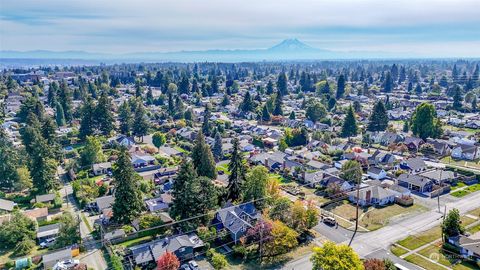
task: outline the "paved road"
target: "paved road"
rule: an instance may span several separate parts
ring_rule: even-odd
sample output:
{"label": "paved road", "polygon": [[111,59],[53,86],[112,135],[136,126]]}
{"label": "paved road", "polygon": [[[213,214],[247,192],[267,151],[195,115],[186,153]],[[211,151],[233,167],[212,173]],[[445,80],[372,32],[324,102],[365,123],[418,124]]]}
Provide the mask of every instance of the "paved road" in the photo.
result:
{"label": "paved road", "polygon": [[[83,263],[87,265],[89,269],[102,270],[107,269],[108,267],[102,253],[100,244],[93,240],[90,231],[81,216],[82,211],[79,208],[73,196],[73,190],[70,184],[65,182],[62,191],[60,192],[63,199],[66,204],[65,206],[67,210],[71,212],[74,216],[78,216],[80,220],[80,234],[82,238],[82,242],[86,249],[86,252],[81,254],[78,259]],[[62,170],[59,169],[59,174],[61,175]]]}
{"label": "paved road", "polygon": [[[406,218],[375,231],[357,234],[353,242],[352,247],[361,257],[368,258],[378,257],[379,258],[389,258],[406,266],[412,269],[420,269],[389,253],[389,248],[391,244],[408,236],[409,235],[427,230],[437,225],[441,222],[443,216],[435,208],[431,210],[414,216],[407,216]],[[466,196],[461,199],[451,202],[446,203],[447,212],[455,207],[463,214],[480,206],[480,197],[478,193],[474,193]],[[348,244],[349,239],[339,242],[344,238],[349,238],[340,230],[336,230],[333,228],[329,228],[319,224],[315,229],[337,243],[343,243]],[[294,260],[286,264],[282,269],[312,269],[312,265],[309,260],[311,254]]]}

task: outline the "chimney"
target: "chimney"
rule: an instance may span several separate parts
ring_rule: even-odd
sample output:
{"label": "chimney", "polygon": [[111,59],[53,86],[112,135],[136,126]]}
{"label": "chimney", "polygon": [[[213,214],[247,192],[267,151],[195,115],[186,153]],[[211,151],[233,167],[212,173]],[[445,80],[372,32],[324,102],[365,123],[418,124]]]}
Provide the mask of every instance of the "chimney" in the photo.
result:
{"label": "chimney", "polygon": [[366,202],[369,203],[370,203],[371,199],[371,190],[367,190],[366,193]]}

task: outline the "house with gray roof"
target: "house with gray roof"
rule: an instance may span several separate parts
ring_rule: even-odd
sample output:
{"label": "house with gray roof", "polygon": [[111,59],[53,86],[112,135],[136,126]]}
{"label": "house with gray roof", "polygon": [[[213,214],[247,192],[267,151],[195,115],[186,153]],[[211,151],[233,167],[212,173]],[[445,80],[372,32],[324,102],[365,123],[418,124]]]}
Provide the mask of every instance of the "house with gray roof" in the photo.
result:
{"label": "house with gray roof", "polygon": [[131,247],[128,248],[130,252],[131,257],[136,265],[145,265],[151,262],[155,262],[167,251],[175,254],[179,260],[187,260],[193,258],[196,251],[198,251],[205,246],[203,242],[194,232],[189,234],[186,234],[168,237],[156,240],[143,244]]}
{"label": "house with gray roof", "polygon": [[413,191],[416,191],[422,193],[431,191],[433,186],[433,181],[427,178],[420,175],[417,175],[406,173],[400,175],[397,179],[398,185],[405,187]]}
{"label": "house with gray roof", "polygon": [[248,229],[253,227],[253,225],[260,217],[260,213],[256,209],[253,203],[248,203],[226,207],[222,209],[217,212],[213,221],[211,223],[216,225],[217,231],[223,230],[227,230],[230,234],[235,243],[244,235],[245,235]]}

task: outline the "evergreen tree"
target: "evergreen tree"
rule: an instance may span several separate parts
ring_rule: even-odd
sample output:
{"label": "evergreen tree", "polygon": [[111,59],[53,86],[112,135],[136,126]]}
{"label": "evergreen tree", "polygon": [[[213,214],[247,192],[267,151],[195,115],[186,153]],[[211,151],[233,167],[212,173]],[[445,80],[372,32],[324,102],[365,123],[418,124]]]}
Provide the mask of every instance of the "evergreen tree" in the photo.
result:
{"label": "evergreen tree", "polygon": [[269,122],[271,120],[271,116],[269,111],[268,110],[268,109],[267,105],[264,105],[262,109],[262,113],[261,118],[262,122]]}
{"label": "evergreen tree", "polygon": [[211,115],[210,110],[208,105],[205,106],[205,107],[202,126],[202,131],[206,136],[210,135],[212,128],[211,124],[210,123],[210,119]]}
{"label": "evergreen tree", "polygon": [[254,107],[253,101],[251,97],[251,95],[249,91],[247,91],[244,97],[244,99],[240,106],[240,110],[244,112],[249,112],[253,111],[253,107]]}
{"label": "evergreen tree", "polygon": [[64,80],[61,84],[58,95],[58,102],[61,104],[64,111],[65,118],[68,123],[72,120],[73,116],[73,115],[72,94],[66,82]]}
{"label": "evergreen tree", "polygon": [[222,138],[221,134],[217,131],[215,135],[215,142],[213,147],[213,151],[212,151],[215,158],[215,160],[219,161],[220,160],[223,158],[222,139]]}
{"label": "evergreen tree", "polygon": [[142,137],[142,141],[143,140],[143,136],[147,135],[149,126],[148,120],[146,115],[145,114],[145,109],[142,103],[140,102],[139,102],[135,111],[134,117],[134,121],[132,127],[133,135],[137,137]]}
{"label": "evergreen tree", "polygon": [[188,77],[184,74],[179,84],[178,90],[180,94],[189,94],[190,92],[190,86]]}
{"label": "evergreen tree", "polygon": [[[50,84],[47,98],[47,102],[49,105],[49,106],[53,108],[57,103],[57,99],[58,85],[55,81]],[[63,108],[62,109],[63,111]]]}
{"label": "evergreen tree", "polygon": [[387,72],[387,74],[385,78],[384,85],[384,92],[388,93],[392,92],[393,88],[393,80],[390,72]]}
{"label": "evergreen tree", "polygon": [[439,120],[436,116],[436,111],[434,105],[427,103],[423,103],[416,108],[412,117],[412,121],[410,127],[414,135],[418,136],[424,140],[428,138],[437,138],[442,134],[441,124]]}
{"label": "evergreen tree", "polygon": [[192,150],[192,158],[193,164],[198,176],[205,176],[210,178],[215,179],[217,175],[216,172],[215,164],[212,152],[211,153],[210,147],[206,144],[204,134],[200,131],[199,131],[196,139],[195,144]]}
{"label": "evergreen tree", "polygon": [[417,95],[420,95],[423,91],[423,90],[420,84],[418,83],[416,86],[415,91]]}
{"label": "evergreen tree", "polygon": [[341,135],[343,137],[349,137],[356,136],[358,132],[358,129],[355,117],[354,111],[352,106],[351,105],[348,109],[344,122],[342,126]]}
{"label": "evergreen tree", "polygon": [[408,121],[404,121],[403,124],[403,126],[402,131],[406,133],[410,132],[409,131],[409,125]]}
{"label": "evergreen tree", "polygon": [[334,97],[330,97],[330,99],[328,101],[328,110],[331,111],[335,108],[337,101]]}
{"label": "evergreen tree", "polygon": [[56,122],[58,126],[63,126],[67,123],[66,122],[63,109],[60,103],[57,102],[56,105]]}
{"label": "evergreen tree", "polygon": [[387,129],[388,125],[388,115],[384,105],[382,101],[380,99],[375,105],[373,109],[373,111],[370,117],[368,125],[367,130],[375,132],[376,131],[384,131]]}
{"label": "evergreen tree", "polygon": [[276,96],[274,105],[274,109],[272,113],[273,115],[278,116],[283,116],[282,101],[282,96],[280,92],[281,91],[278,91]]}
{"label": "evergreen tree", "polygon": [[113,219],[117,222],[123,224],[129,224],[132,220],[140,215],[143,208],[143,204],[142,195],[136,180],[135,174],[136,174],[131,165],[131,158],[126,148],[122,148],[119,154],[113,170],[113,173],[115,185],[115,199],[112,206],[113,214]]}
{"label": "evergreen tree", "polygon": [[118,114],[120,125],[120,132],[125,135],[129,136],[131,133],[133,122],[132,112],[129,103],[126,101],[124,101],[119,108],[119,112]]}
{"label": "evergreen tree", "polygon": [[223,107],[224,107],[230,104],[230,102],[229,97],[226,93],[223,97],[221,104]]}
{"label": "evergreen tree", "polygon": [[293,111],[292,111],[289,116],[290,121],[291,120],[295,120],[296,118],[295,112]]}
{"label": "evergreen tree", "polygon": [[[190,218],[200,215],[205,215],[215,207],[218,199],[215,188],[210,178],[197,176],[190,161],[184,161],[180,168],[178,175],[173,186],[173,203],[171,209],[171,215],[178,220]],[[188,223],[182,223],[181,226],[185,229],[192,229],[198,227],[199,224],[208,222],[208,217],[206,216],[203,218],[189,220]]]}
{"label": "evergreen tree", "polygon": [[146,104],[148,105],[152,105],[154,104],[154,100],[152,88],[150,87],[149,86],[146,96]]}
{"label": "evergreen tree", "polygon": [[454,88],[453,103],[453,108],[458,111],[462,110],[462,100],[463,102],[462,92],[460,86],[456,85]]}
{"label": "evergreen tree", "polygon": [[173,95],[169,90],[168,95],[168,111],[170,115],[174,115],[175,111],[175,105],[173,97]]}
{"label": "evergreen tree", "polygon": [[104,90],[99,98],[98,103],[93,113],[93,119],[95,120],[95,124],[98,130],[100,130],[103,135],[109,135],[114,129],[114,119],[113,114],[111,110],[112,106],[111,101]]}
{"label": "evergreen tree", "polygon": [[29,122],[22,132],[22,139],[29,158],[28,167],[31,173],[33,184],[39,194],[43,194],[48,192],[55,188],[56,184],[56,180],[55,176],[57,168],[57,164],[54,158],[52,147],[48,143],[46,139],[42,135],[40,129],[40,124],[34,115],[30,114],[29,118],[30,118]]}
{"label": "evergreen tree", "polygon": [[246,170],[243,159],[243,155],[239,147],[239,142],[237,138],[234,138],[232,144],[233,142],[233,150],[228,168],[230,172],[228,179],[228,184],[227,188],[228,190],[227,199],[230,199],[232,202],[240,199],[242,191],[242,187],[245,181],[246,174]]}
{"label": "evergreen tree", "polygon": [[79,137],[82,141],[83,140],[89,135],[93,135],[94,131],[94,126],[95,122],[94,121],[94,114],[95,106],[91,98],[87,96],[86,102],[85,100],[84,104],[81,109],[81,118],[79,132]]}
{"label": "evergreen tree", "polygon": [[266,87],[266,94],[268,95],[272,95],[274,92],[274,86],[271,80],[269,80]]}
{"label": "evergreen tree", "polygon": [[19,176],[17,172],[18,157],[17,152],[14,148],[12,144],[8,139],[6,134],[3,128],[0,128],[0,175],[3,177],[0,177],[0,190],[13,190],[14,186],[19,180]]}
{"label": "evergreen tree", "polygon": [[337,86],[336,99],[339,99],[343,97],[344,96],[345,88],[345,77],[342,73],[342,75],[340,75],[337,81]]}
{"label": "evergreen tree", "polygon": [[287,83],[287,78],[285,72],[281,72],[278,77],[277,84],[277,88],[279,93],[283,96],[288,94]]}

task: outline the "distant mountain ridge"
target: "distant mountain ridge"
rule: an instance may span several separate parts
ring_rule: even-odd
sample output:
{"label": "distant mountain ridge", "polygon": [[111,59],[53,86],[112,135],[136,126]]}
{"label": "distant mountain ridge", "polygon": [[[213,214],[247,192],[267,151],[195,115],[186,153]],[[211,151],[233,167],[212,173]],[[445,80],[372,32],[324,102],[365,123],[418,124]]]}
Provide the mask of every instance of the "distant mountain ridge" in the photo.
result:
{"label": "distant mountain ridge", "polygon": [[93,53],[82,51],[51,51],[45,50],[23,51],[11,51],[13,50],[0,51],[0,58],[5,59],[66,59],[91,60],[109,62],[127,62],[142,61],[151,62],[155,61],[164,62],[170,61],[183,62],[214,61],[239,62],[248,61],[257,61],[304,60],[342,59],[392,57],[392,55],[376,52],[338,52],[311,47],[295,38],[291,39],[286,39],[279,43],[267,49],[235,50],[219,50],[187,51],[161,52],[141,52],[120,54]]}

